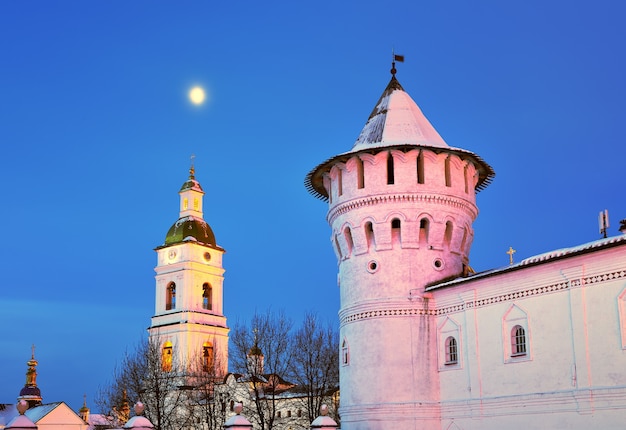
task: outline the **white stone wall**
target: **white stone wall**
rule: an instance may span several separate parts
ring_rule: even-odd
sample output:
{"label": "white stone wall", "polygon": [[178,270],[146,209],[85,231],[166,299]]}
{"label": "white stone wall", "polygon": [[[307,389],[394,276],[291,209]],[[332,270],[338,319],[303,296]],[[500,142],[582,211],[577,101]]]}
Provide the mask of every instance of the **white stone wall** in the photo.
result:
{"label": "white stone wall", "polygon": [[[622,242],[619,246],[503,271],[494,275],[456,283],[432,291],[438,312],[438,343],[440,351],[451,326],[458,325],[459,365],[447,366],[439,360],[443,429],[453,422],[460,429],[530,428],[622,428],[626,413],[626,350],[621,340],[626,321],[620,314],[620,297],[626,290],[626,244]],[[527,337],[527,355],[519,357],[511,357],[509,328],[513,324],[525,324]]]}

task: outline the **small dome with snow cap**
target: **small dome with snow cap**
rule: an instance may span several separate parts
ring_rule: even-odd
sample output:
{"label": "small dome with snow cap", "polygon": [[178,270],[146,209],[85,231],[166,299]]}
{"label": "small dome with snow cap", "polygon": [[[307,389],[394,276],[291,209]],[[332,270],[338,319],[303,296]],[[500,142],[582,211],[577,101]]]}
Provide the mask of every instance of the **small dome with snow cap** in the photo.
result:
{"label": "small dome with snow cap", "polygon": [[164,241],[166,246],[190,241],[214,247],[216,246],[216,241],[215,236],[210,226],[202,219],[191,216],[187,216],[178,219],[169,230]]}

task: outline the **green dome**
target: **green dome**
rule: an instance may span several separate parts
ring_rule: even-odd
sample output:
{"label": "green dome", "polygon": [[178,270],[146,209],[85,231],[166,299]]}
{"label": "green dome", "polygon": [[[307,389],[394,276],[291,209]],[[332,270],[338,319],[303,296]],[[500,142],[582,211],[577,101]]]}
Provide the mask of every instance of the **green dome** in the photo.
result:
{"label": "green dome", "polygon": [[216,241],[215,236],[211,228],[203,219],[191,216],[187,216],[179,219],[175,222],[169,230],[164,241],[166,246],[186,242],[197,242],[200,244],[216,247]]}

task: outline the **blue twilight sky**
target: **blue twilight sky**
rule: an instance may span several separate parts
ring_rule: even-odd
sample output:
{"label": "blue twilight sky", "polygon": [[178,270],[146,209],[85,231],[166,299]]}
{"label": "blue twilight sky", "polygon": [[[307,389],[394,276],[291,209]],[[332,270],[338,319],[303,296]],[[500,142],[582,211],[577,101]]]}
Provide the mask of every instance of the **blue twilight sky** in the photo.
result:
{"label": "blue twilight sky", "polygon": [[[477,197],[480,210],[470,264],[478,271],[507,265],[509,245],[517,249],[516,259],[598,239],[597,216],[602,209],[610,210],[612,236],[626,213],[623,131],[626,114],[626,3],[622,1],[414,1],[177,1],[0,1],[0,222],[2,226],[0,318],[3,346],[0,361],[0,403],[13,402],[24,383],[31,344],[37,344],[38,382],[46,402],[63,400],[76,409],[108,380],[117,360],[143,336],[154,311],[154,248],[162,243],[169,227],[178,217],[178,190],[187,177],[191,154],[195,154],[196,176],[205,189],[205,216],[225,250],[225,312],[230,325],[248,318],[256,310],[285,308],[297,320],[305,310],[316,310],[324,319],[335,320],[339,308],[335,259],[330,245],[325,204],[309,195],[302,184],[305,173],[328,157],[350,149],[388,81],[392,48],[407,58],[398,68],[398,79],[449,145],[474,151],[495,168],[496,180]],[[206,87],[209,102],[199,108],[189,104],[186,93],[194,84]]]}

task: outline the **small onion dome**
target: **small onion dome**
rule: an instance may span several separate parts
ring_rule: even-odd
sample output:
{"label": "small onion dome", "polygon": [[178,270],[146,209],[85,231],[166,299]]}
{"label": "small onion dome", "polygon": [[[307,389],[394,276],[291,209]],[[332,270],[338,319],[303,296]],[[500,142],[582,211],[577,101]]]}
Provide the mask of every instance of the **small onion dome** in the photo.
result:
{"label": "small onion dome", "polygon": [[41,393],[40,389],[36,386],[35,386],[28,385],[23,387],[20,391],[19,396],[21,398],[41,398]]}
{"label": "small onion dome", "polygon": [[199,182],[195,179],[193,175],[190,175],[189,179],[183,184],[180,190],[180,192],[188,190],[193,190],[204,193],[203,192],[203,190]]}
{"label": "small onion dome", "polygon": [[213,247],[217,247],[215,236],[211,228],[203,219],[192,216],[187,216],[178,219],[169,230],[164,241],[166,246],[186,242],[195,242]]}

